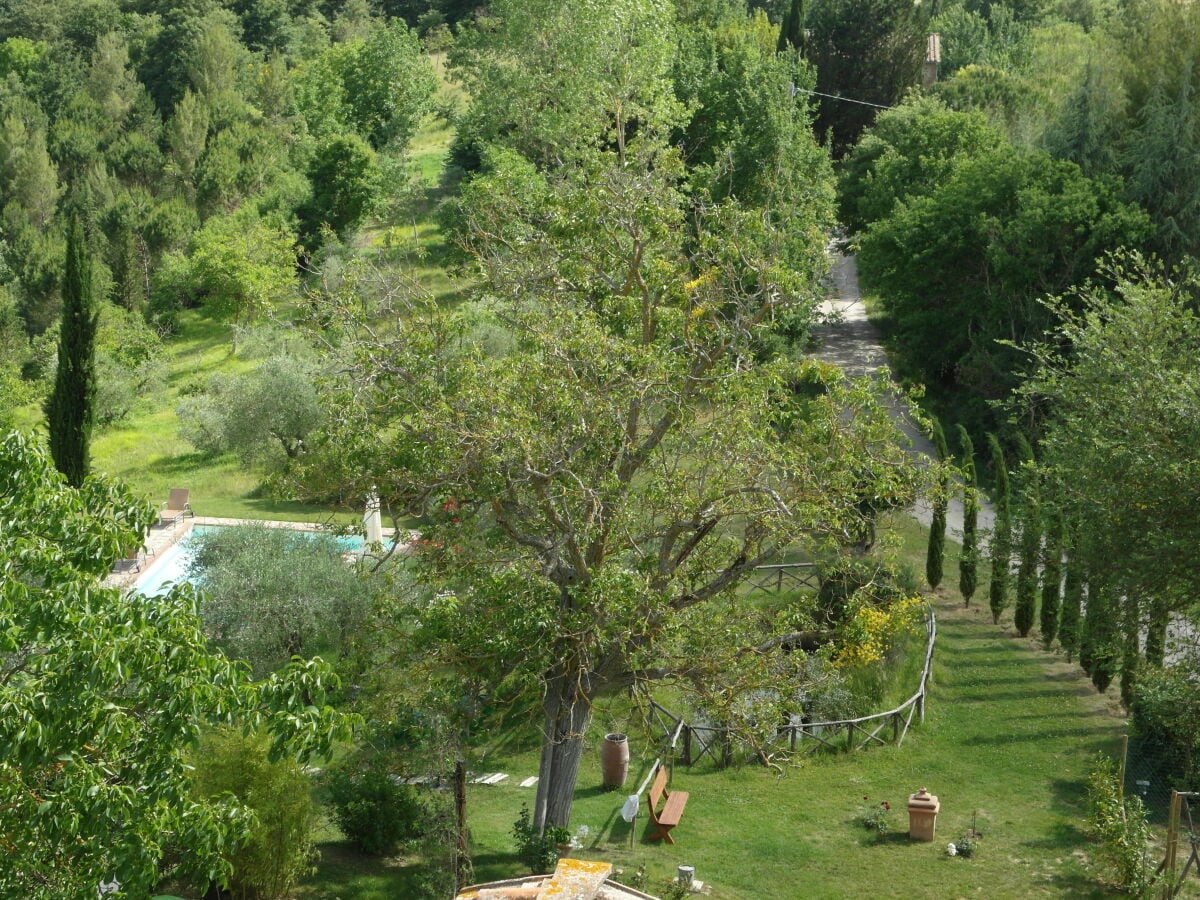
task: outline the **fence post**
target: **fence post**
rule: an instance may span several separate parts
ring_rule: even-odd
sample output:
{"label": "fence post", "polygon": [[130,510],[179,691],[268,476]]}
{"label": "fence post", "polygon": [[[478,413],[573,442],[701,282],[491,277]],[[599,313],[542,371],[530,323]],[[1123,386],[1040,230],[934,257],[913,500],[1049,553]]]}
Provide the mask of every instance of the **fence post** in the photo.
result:
{"label": "fence post", "polygon": [[690,725],[684,725],[683,732],[684,741],[683,756],[683,761],[685,766],[690,768],[692,761],[691,745],[692,741],[692,730]]}
{"label": "fence post", "polygon": [[1175,895],[1174,885],[1179,837],[1179,829],[1181,798],[1179,791],[1173,789],[1171,793],[1166,844],[1166,854],[1163,865],[1163,885],[1162,894],[1163,900],[1171,900]]}
{"label": "fence post", "polygon": [[853,723],[847,723],[846,730],[847,734],[846,747],[846,753],[852,752],[853,748],[853,743],[854,727]]}
{"label": "fence post", "polygon": [[1121,741],[1121,749],[1119,769],[1118,794],[1118,798],[1123,801],[1129,746],[1129,734],[1123,734]]}
{"label": "fence post", "polygon": [[893,743],[898,742],[900,729],[900,713],[895,713],[892,718],[893,732]]}

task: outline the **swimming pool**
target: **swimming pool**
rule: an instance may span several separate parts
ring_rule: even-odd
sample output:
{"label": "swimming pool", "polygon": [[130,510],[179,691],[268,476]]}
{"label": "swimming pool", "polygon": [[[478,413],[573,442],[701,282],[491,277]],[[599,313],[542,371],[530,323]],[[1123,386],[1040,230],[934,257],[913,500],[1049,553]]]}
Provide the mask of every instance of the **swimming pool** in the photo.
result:
{"label": "swimming pool", "polygon": [[[195,525],[184,538],[162,552],[159,556],[141,575],[134,584],[134,590],[139,594],[152,597],[164,594],[172,584],[187,581],[187,571],[194,553],[194,546],[191,542],[194,536],[215,532],[223,528],[248,526],[222,525]],[[359,535],[337,535],[336,540],[343,552],[357,552],[364,548],[364,538]],[[327,533],[314,530],[296,529],[293,533],[300,535],[313,536]]]}

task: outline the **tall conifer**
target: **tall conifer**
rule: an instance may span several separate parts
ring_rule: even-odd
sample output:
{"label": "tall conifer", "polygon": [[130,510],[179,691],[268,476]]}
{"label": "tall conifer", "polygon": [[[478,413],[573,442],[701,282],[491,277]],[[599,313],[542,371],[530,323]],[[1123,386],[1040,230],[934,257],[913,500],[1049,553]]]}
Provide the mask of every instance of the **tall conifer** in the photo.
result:
{"label": "tall conifer", "polygon": [[1122,652],[1120,663],[1121,680],[1120,693],[1122,702],[1127,709],[1132,705],[1133,691],[1141,661],[1139,650],[1140,621],[1139,610],[1140,605],[1136,597],[1127,593],[1122,597],[1123,605],[1121,635]]}
{"label": "tall conifer", "polygon": [[978,498],[977,494],[975,457],[973,443],[966,429],[960,423],[957,427],[961,448],[961,467],[964,481],[963,492],[963,529],[962,550],[959,566],[959,584],[965,607],[968,607],[977,585],[978,541],[977,523],[978,519]]}
{"label": "tall conifer", "polygon": [[1042,531],[1038,475],[1035,466],[1033,451],[1024,435],[1018,435],[1018,446],[1021,457],[1021,533],[1020,554],[1014,614],[1014,623],[1020,636],[1026,637],[1032,628],[1036,615],[1039,564],[1041,555]]}
{"label": "tall conifer", "polygon": [[[1101,692],[1105,692],[1120,668],[1122,655],[1122,643],[1116,621],[1119,605],[1116,599],[1117,594],[1113,585],[1105,583],[1097,584],[1089,584],[1084,626],[1083,645],[1087,650],[1088,664],[1087,669],[1094,685]],[[1081,664],[1085,653],[1081,647]]]}
{"label": "tall conifer", "polygon": [[1075,653],[1080,652],[1080,638],[1082,598],[1086,579],[1082,570],[1082,566],[1073,548],[1074,530],[1064,521],[1064,540],[1066,556],[1066,573],[1059,631],[1059,641],[1070,662]]}
{"label": "tall conifer", "polygon": [[995,434],[989,433],[987,437],[994,467],[995,483],[994,501],[995,519],[990,545],[991,566],[989,592],[989,601],[994,623],[998,623],[1002,613],[1007,606],[1010,576],[1011,546],[1010,492],[1006,461],[1003,450]]}
{"label": "tall conifer", "polygon": [[1049,650],[1058,633],[1060,610],[1060,596],[1062,577],[1062,563],[1064,548],[1064,523],[1062,513],[1057,510],[1051,510],[1048,514],[1047,531],[1042,570],[1042,589],[1040,627],[1044,647]]}
{"label": "tall conifer", "polygon": [[805,51],[805,31],[804,27],[806,15],[803,0],[792,0],[781,24],[777,48],[777,52],[783,52],[789,49],[794,49],[803,55]]}
{"label": "tall conifer", "polygon": [[62,292],[63,306],[55,384],[45,408],[49,432],[51,453],[56,467],[72,486],[79,487],[88,474],[90,438],[94,419],[95,391],[95,340],[98,323],[98,313],[93,294],[91,259],[84,241],[83,227],[76,217],[69,224]]}
{"label": "tall conifer", "polygon": [[[934,501],[927,552],[926,569],[927,579],[931,589],[936,589],[943,578],[944,551],[948,497],[950,483],[949,474],[943,474],[940,485],[940,490]],[[933,421],[931,435],[939,461],[945,463],[949,454],[943,430],[936,417]]]}

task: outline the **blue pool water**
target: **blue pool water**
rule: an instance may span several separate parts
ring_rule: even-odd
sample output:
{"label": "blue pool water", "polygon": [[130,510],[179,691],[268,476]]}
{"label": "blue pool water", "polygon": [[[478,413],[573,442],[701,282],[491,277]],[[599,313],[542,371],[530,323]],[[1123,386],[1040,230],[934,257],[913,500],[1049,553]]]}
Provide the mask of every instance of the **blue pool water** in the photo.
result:
{"label": "blue pool water", "polygon": [[[135,585],[135,591],[146,596],[158,596],[165,593],[171,584],[186,581],[187,570],[192,560],[193,548],[191,540],[194,535],[210,533],[229,526],[199,525],[193,527],[185,538],[165,550],[139,578]],[[353,535],[339,535],[336,539],[343,552],[354,552],[362,549],[364,545],[364,537]],[[292,532],[299,535],[314,535],[319,532],[301,531]]]}

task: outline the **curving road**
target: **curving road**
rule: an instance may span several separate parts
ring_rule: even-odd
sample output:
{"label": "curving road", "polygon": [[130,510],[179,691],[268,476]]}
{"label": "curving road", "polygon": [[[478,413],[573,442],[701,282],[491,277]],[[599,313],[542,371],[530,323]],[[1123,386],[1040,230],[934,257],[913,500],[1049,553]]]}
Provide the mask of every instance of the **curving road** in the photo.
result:
{"label": "curving road", "polygon": [[[850,377],[863,377],[884,368],[890,370],[879,332],[869,320],[859,286],[856,261],[853,255],[844,254],[832,244],[830,248],[831,267],[829,295],[820,308],[827,321],[813,331],[820,345],[812,356],[839,365]],[[897,393],[887,398],[887,403],[898,423],[910,441],[912,452],[924,459],[934,458],[935,452],[929,439],[912,421],[907,412],[907,406]],[[961,542],[963,506],[960,496],[951,500],[947,513],[947,531],[950,536]],[[978,526],[981,532],[992,529],[994,519],[993,511],[986,497],[981,496]],[[915,516],[927,527],[931,522],[931,509],[921,500],[913,510]],[[986,548],[986,535],[980,534],[980,550]]]}

